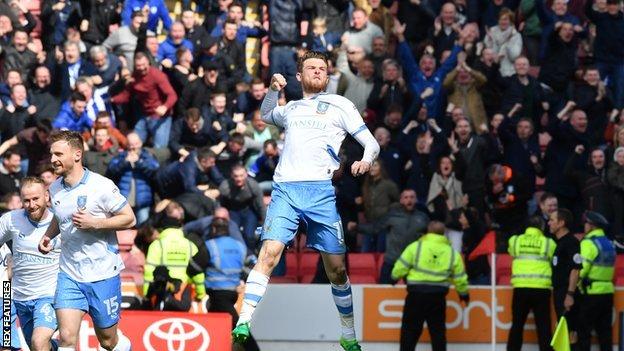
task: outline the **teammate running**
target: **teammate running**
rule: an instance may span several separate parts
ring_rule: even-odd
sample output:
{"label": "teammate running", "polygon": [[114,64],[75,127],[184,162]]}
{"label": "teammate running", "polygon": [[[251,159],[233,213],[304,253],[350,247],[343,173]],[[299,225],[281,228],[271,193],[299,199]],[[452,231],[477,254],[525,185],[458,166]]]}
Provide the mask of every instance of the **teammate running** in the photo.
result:
{"label": "teammate running", "polygon": [[351,170],[354,176],[366,174],[379,152],[379,146],[352,102],[342,96],[323,93],[329,81],[327,73],[327,57],[321,53],[309,51],[299,60],[297,78],[302,83],[304,99],[290,102],[284,106],[277,106],[279,91],[286,86],[286,79],[280,74],[273,75],[269,90],[260,107],[263,121],[285,128],[285,141],[283,153],[276,168],[271,202],[269,206],[261,237],[263,241],[258,262],[248,276],[240,318],[232,334],[236,342],[243,343],[249,335],[249,330],[253,312],[266,291],[270,276],[285,247],[294,237],[300,222],[307,226],[307,245],[320,251],[342,325],[340,344],[344,350],[352,351],[361,350],[355,335],[351,288],[345,269],[345,248],[342,225],[336,206],[335,193],[331,181],[333,174],[339,167],[338,151],[348,132],[365,148],[362,159],[353,163]]}
{"label": "teammate running", "polygon": [[50,340],[57,327],[57,319],[52,305],[55,291],[59,265],[60,243],[58,238],[51,243],[54,248],[50,254],[45,256],[39,252],[38,245],[49,225],[53,216],[47,207],[49,196],[44,183],[40,178],[28,177],[21,180],[20,192],[23,208],[8,212],[0,217],[0,245],[12,240],[13,245],[12,288],[13,300],[24,337],[30,349],[35,351],[56,349],[56,343]]}
{"label": "teammate running", "polygon": [[79,333],[80,324],[85,313],[89,313],[93,321],[96,335],[101,346],[106,350],[125,351],[130,350],[130,341],[124,336],[117,336],[117,326],[119,319],[121,299],[121,285],[119,275],[124,266],[118,252],[118,245],[115,231],[130,228],[135,224],[135,217],[131,208],[112,181],[96,173],[82,167],[83,139],[77,132],[59,131],[50,135],[50,144],[51,160],[55,174],[60,176],[50,187],[51,206],[54,216],[46,233],[39,242],[39,250],[47,254],[52,248],[51,240],[60,233],[62,237],[58,279],[54,304],[59,324],[60,344],[59,351],[75,350]]}

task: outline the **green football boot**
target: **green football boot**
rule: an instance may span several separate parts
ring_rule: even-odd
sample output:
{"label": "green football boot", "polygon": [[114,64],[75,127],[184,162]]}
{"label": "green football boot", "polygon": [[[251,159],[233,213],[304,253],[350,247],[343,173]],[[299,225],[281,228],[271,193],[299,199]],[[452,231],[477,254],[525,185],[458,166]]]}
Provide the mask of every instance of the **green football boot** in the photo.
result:
{"label": "green football boot", "polygon": [[240,344],[244,344],[249,336],[250,334],[250,328],[249,323],[243,323],[238,325],[233,329],[232,333],[232,337],[234,342]]}
{"label": "green football boot", "polygon": [[346,340],[348,339],[341,338],[340,340],[340,344],[342,348],[346,351],[361,351],[362,349],[357,340],[356,339],[352,339]]}

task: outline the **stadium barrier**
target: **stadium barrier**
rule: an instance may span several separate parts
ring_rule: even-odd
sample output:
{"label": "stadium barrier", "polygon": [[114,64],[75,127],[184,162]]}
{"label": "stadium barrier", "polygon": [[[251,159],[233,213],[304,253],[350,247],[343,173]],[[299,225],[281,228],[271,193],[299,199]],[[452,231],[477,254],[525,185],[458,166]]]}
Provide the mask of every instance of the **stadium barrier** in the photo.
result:
{"label": "stadium barrier", "polygon": [[[288,341],[329,341],[338,339],[340,328],[335,306],[331,297],[330,289],[327,285],[279,284],[271,284],[262,302],[258,307],[254,322],[254,335],[257,340]],[[467,307],[462,305],[453,289],[449,292],[447,302],[447,340],[451,344],[491,343],[491,324],[493,315],[496,328],[496,339],[498,343],[506,342],[511,323],[511,307],[512,287],[497,287],[495,291],[495,308],[492,310],[491,291],[489,286],[470,286],[471,301]],[[353,285],[354,311],[356,318],[356,332],[364,342],[398,342],[399,338],[402,312],[406,291],[405,286],[361,285]],[[618,289],[614,300],[614,342],[617,346],[620,332],[618,314],[624,310],[624,289]],[[524,339],[525,343],[536,343],[535,327],[531,314],[525,326]],[[426,327],[421,340],[428,341],[429,337]],[[553,310],[553,326],[555,326],[555,316]]]}
{"label": "stadium barrier", "polygon": [[[231,316],[226,313],[197,314],[177,312],[131,311],[122,311],[118,332],[128,337],[131,341],[133,351],[227,351],[231,350]],[[81,324],[77,351],[96,351],[100,350],[91,319],[87,315]],[[58,338],[58,333],[53,338]]]}

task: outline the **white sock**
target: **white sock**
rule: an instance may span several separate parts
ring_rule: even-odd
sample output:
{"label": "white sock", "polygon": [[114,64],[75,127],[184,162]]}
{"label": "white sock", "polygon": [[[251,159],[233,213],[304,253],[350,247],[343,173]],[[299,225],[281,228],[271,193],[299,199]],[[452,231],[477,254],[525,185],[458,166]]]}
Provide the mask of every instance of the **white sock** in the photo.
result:
{"label": "white sock", "polygon": [[257,305],[265,294],[269,280],[269,277],[253,269],[248,276],[246,284],[244,297],[242,305],[241,311],[237,325],[250,322]]}
{"label": "white sock", "polygon": [[113,351],[130,351],[131,349],[131,344],[130,340],[124,335],[120,334],[118,336],[118,341],[117,345],[113,348]]}
{"label": "white sock", "polygon": [[58,347],[57,351],[75,351],[75,348],[71,347]]}
{"label": "white sock", "polygon": [[332,293],[334,301],[338,310],[341,324],[342,334],[342,338],[349,340],[356,338],[354,324],[352,293],[350,283],[348,279],[345,284],[339,285],[331,284]]}

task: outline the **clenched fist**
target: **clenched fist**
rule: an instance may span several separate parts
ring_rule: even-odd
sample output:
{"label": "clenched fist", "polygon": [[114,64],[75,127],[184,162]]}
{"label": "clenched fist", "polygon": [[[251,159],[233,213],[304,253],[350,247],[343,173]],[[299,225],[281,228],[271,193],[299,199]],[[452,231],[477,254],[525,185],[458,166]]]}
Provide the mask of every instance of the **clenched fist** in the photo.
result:
{"label": "clenched fist", "polygon": [[273,91],[279,91],[283,89],[286,85],[287,83],[285,78],[281,74],[277,73],[272,76],[271,80],[270,87]]}

